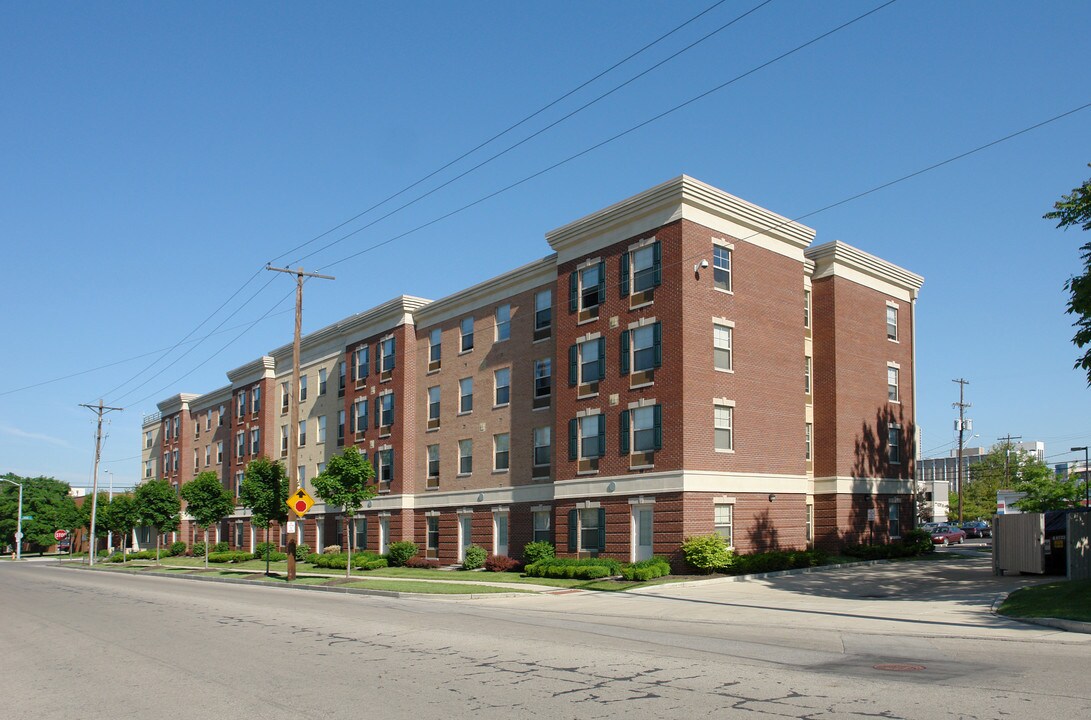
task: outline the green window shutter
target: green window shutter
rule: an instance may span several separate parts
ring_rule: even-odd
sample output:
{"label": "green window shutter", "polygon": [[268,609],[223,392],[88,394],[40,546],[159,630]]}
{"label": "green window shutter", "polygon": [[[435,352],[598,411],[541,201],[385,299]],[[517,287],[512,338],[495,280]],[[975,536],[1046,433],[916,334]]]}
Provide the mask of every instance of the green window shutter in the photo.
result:
{"label": "green window shutter", "polygon": [[598,457],[605,457],[606,418],[604,413],[603,414],[598,415]]}
{"label": "green window shutter", "polygon": [[605,519],[605,508],[600,507],[598,510],[598,522],[599,526],[598,531],[598,549],[600,552],[605,551],[606,536]]}
{"label": "green window shutter", "polygon": [[659,286],[661,283],[661,243],[657,241],[653,246],[653,286]]}
{"label": "green window shutter", "polygon": [[373,468],[376,472],[376,476],[375,481],[378,482],[379,478],[378,479],[379,459],[379,451],[375,451],[374,455],[373,464]]}
{"label": "green window shutter", "polygon": [[568,425],[569,447],[569,460],[574,461],[578,459],[578,421],[575,419],[570,419]]}
{"label": "green window shutter", "polygon": [[630,255],[627,251],[620,256],[619,283],[620,296],[623,298],[628,296],[630,287],[629,280]]}
{"label": "green window shutter", "polygon": [[660,367],[662,363],[662,342],[661,323],[658,322],[653,325],[653,355],[654,353],[653,366],[656,368]]}
{"label": "green window shutter", "polygon": [[578,531],[578,512],[575,508],[569,511],[568,534],[568,550],[571,552],[576,552],[578,547],[577,545]]}
{"label": "green window shutter", "polygon": [[605,365],[606,341],[604,337],[600,337],[598,340],[598,361],[599,375],[598,379],[601,380],[605,378]]}
{"label": "green window shutter", "polygon": [[630,423],[630,410],[622,410],[619,415],[619,427],[620,453],[623,455],[628,455],[630,451],[629,433]]}
{"label": "green window shutter", "polygon": [[393,482],[394,474],[394,462],[395,452],[392,448],[389,452],[390,474],[391,479]]}
{"label": "green window shutter", "polygon": [[661,405],[656,404],[653,409],[653,437],[654,449],[658,451],[662,448],[662,420]]}
{"label": "green window shutter", "polygon": [[574,271],[570,273],[569,284],[569,312],[576,312],[578,308],[578,271]]}
{"label": "green window shutter", "polygon": [[606,276],[606,265],[605,261],[600,260],[599,265],[599,272],[598,293],[600,306],[601,305],[605,304]]}
{"label": "green window shutter", "polygon": [[576,386],[578,379],[578,345],[572,345],[569,349],[569,386]]}
{"label": "green window shutter", "polygon": [[377,400],[374,409],[374,423],[376,428],[381,427],[381,401]]}
{"label": "green window shutter", "polygon": [[619,358],[620,372],[621,376],[625,376],[629,374],[630,368],[629,362],[630,348],[630,331],[626,330],[620,334],[620,351]]}
{"label": "green window shutter", "polygon": [[357,431],[366,431],[368,428],[367,424],[368,412],[368,408],[367,401],[365,398],[363,406],[363,411],[360,416],[363,420],[363,428],[357,428]]}

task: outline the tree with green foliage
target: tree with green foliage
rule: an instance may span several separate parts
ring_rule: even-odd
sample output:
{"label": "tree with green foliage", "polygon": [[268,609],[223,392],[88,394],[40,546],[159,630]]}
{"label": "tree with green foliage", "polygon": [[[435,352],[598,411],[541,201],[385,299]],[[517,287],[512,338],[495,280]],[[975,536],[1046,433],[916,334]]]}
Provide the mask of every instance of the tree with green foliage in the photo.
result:
{"label": "tree with green foliage", "polygon": [[[1091,240],[1080,246],[1080,251],[1083,264],[1083,274],[1069,278],[1065,283],[1065,289],[1070,293],[1066,312],[1077,317],[1073,324],[1077,329],[1072,341],[1081,349],[1091,344]],[[1091,178],[1054,203],[1054,210],[1045,214],[1043,218],[1057,221],[1057,227],[1065,229],[1076,226],[1086,231],[1091,229]],[[1091,385],[1091,347],[1075,362],[1074,367],[1082,368],[1087,374],[1088,384]]]}
{"label": "tree with green foliage", "polygon": [[[69,495],[70,485],[50,477],[28,478],[9,473],[2,476],[6,479],[21,484],[23,488],[22,510],[24,519],[22,523],[23,543],[35,547],[40,555],[48,547],[55,544],[54,532],[59,529],[71,529],[67,525],[71,522],[73,501]],[[5,542],[14,543],[14,536],[18,526],[19,488],[9,483],[0,483],[0,537]]]}
{"label": "tree with green foliage", "polygon": [[[962,515],[965,520],[988,518],[996,513],[997,492],[1002,489],[1018,489],[1019,484],[1044,482],[1044,478],[1051,478],[1053,474],[1049,467],[1036,456],[1017,448],[1012,443],[1002,442],[994,445],[981,460],[969,466],[969,475],[962,493],[964,506]],[[958,517],[958,494],[951,497],[952,515]]]}
{"label": "tree with green foliage", "polygon": [[375,472],[369,460],[355,446],[349,446],[341,454],[331,457],[324,471],[314,479],[314,487],[318,495],[328,505],[342,508],[345,520],[348,554],[348,561],[346,567],[346,577],[350,577],[352,565],[352,550],[354,535],[354,515],[364,502],[375,497],[376,493],[375,486],[369,483],[375,478]]}
{"label": "tree with green foliage", "polygon": [[208,529],[234,510],[234,498],[231,492],[224,487],[214,471],[206,471],[200,473],[192,480],[184,484],[181,489],[181,497],[187,504],[185,510],[199,527],[204,527],[204,566],[208,567]]}
{"label": "tree with green foliage", "polygon": [[1022,479],[1014,486],[1016,491],[1026,493],[1025,497],[1014,504],[1023,512],[1043,512],[1077,507],[1081,507],[1084,494],[1083,482],[1075,476],[1069,477],[1056,475],[1048,471],[1044,473],[1035,473]]}
{"label": "tree with green foliage", "polygon": [[239,503],[251,510],[251,525],[265,530],[266,559],[268,575],[270,528],[272,522],[283,523],[287,521],[288,513],[287,501],[289,489],[288,479],[284,466],[278,461],[273,461],[260,456],[247,465],[239,494]]}
{"label": "tree with green foliage", "polygon": [[133,497],[126,494],[114,496],[109,505],[109,511],[107,519],[107,529],[119,536],[122,554],[126,557],[126,540],[130,535],[139,522],[138,508]]}
{"label": "tree with green foliage", "polygon": [[180,501],[173,487],[168,481],[160,479],[146,481],[136,488],[134,496],[140,523],[156,528],[156,563],[160,561],[161,536],[165,533],[177,531],[180,523]]}
{"label": "tree with green foliage", "polygon": [[107,538],[108,532],[110,499],[106,492],[100,492],[96,503],[92,503],[92,497],[86,497],[80,507],[81,517],[80,527],[88,531],[88,538],[90,538],[91,515],[93,508],[96,515],[95,532],[96,536],[94,540],[89,539],[88,544],[89,552],[97,551],[97,539]]}

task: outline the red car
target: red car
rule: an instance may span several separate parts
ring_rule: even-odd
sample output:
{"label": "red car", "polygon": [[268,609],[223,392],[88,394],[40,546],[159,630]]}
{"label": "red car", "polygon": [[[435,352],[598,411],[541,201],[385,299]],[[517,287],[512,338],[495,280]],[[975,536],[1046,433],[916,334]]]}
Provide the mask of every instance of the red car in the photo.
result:
{"label": "red car", "polygon": [[963,543],[966,538],[966,533],[957,527],[945,525],[935,527],[931,532],[932,543],[945,546],[956,543],[959,544]]}

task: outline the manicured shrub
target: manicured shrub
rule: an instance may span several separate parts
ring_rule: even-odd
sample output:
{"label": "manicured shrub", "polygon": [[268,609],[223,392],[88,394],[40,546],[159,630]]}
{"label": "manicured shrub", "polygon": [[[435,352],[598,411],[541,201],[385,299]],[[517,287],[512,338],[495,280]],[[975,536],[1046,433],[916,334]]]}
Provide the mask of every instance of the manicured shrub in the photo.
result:
{"label": "manicured shrub", "polygon": [[213,545],[210,552],[217,552],[215,553],[227,552],[231,550],[230,544],[225,541],[220,541]]}
{"label": "manicured shrub", "polygon": [[803,551],[794,550],[790,551],[775,551],[736,556],[727,571],[731,574],[750,574],[772,572],[790,569],[812,567],[824,564],[828,557],[825,552],[818,550]]}
{"label": "manicured shrub", "polygon": [[305,543],[301,543],[296,546],[295,555],[297,561],[305,561],[308,556],[312,554],[309,546]]}
{"label": "manicured shrub", "polygon": [[277,550],[277,546],[273,543],[269,542],[260,542],[255,544],[253,552],[255,558],[264,559],[266,551],[271,551],[275,552]]}
{"label": "manicured shrub", "polygon": [[253,554],[245,551],[237,551],[227,550],[229,551],[214,552],[209,554],[209,563],[233,563],[244,562],[253,559]]}
{"label": "manicured shrub", "polygon": [[473,570],[483,567],[488,554],[485,549],[475,544],[465,547],[464,560],[461,567],[465,570]]}
{"label": "manicured shrub", "polygon": [[536,577],[585,579],[593,579],[620,574],[621,563],[615,560],[604,558],[588,558],[584,559],[568,558],[549,558],[526,566],[523,571],[527,576]]}
{"label": "manicured shrub", "polygon": [[388,559],[380,557],[376,558],[369,558],[365,557],[359,560],[357,560],[354,555],[354,565],[357,569],[367,571],[388,567]]}
{"label": "manicured shrub", "polygon": [[505,555],[489,555],[485,561],[485,570],[491,572],[508,572],[513,570],[518,567],[519,563],[515,560]]}
{"label": "manicured shrub", "polygon": [[167,554],[170,556],[176,556],[183,555],[186,551],[186,543],[182,541],[176,541],[169,545]]}
{"label": "manicured shrub", "polygon": [[107,562],[114,563],[122,563],[125,559],[121,552],[116,552],[107,557]]}
{"label": "manicured shrub", "polygon": [[423,569],[437,569],[441,566],[439,560],[426,558],[415,555],[408,558],[404,563],[404,567]]}
{"label": "manicured shrub", "polygon": [[528,565],[547,559],[555,557],[555,549],[552,543],[545,541],[536,541],[525,544],[523,551],[524,563]]}
{"label": "manicured shrub", "polygon": [[342,550],[341,545],[328,545],[323,548],[323,554],[340,554]]}
{"label": "manicured shrub", "polygon": [[627,565],[621,567],[620,572],[621,576],[626,580],[631,580],[644,581],[668,575],[671,571],[669,561],[665,558],[657,556],[652,558]]}
{"label": "manicured shrub", "polygon": [[130,560],[146,560],[150,559],[154,560],[156,557],[156,551],[154,550],[144,550],[135,552],[131,552],[127,555]]}
{"label": "manicured shrub", "polygon": [[206,547],[204,541],[198,541],[193,544],[192,551],[192,556],[197,557],[201,557],[205,555]]}
{"label": "manicured shrub", "polygon": [[688,537],[682,544],[681,549],[684,558],[687,564],[701,572],[708,573],[726,568],[732,561],[732,553],[725,539],[717,534]]}
{"label": "manicured shrub", "polygon": [[390,544],[388,550],[387,558],[391,566],[405,566],[408,560],[418,554],[418,546],[414,543],[410,541],[399,541]]}
{"label": "manicured shrub", "polygon": [[929,532],[920,528],[916,528],[907,532],[900,542],[915,556],[934,552],[935,548]]}

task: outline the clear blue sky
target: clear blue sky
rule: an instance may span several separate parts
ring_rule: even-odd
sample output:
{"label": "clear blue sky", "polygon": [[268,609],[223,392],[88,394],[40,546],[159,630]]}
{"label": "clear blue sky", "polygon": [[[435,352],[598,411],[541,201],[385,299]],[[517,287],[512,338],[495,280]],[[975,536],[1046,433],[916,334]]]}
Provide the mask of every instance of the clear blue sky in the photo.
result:
{"label": "clear blue sky", "polygon": [[[591,78],[713,4],[704,2],[398,3],[0,3],[0,227],[6,263],[0,361],[0,472],[51,475],[75,485],[90,485],[95,415],[78,405],[103,399],[126,410],[109,417],[103,464],[119,487],[138,480],[141,417],[174,392],[204,392],[226,385],[225,372],[291,340],[290,278],[259,270],[265,262],[294,263],[304,252],[284,253],[354,216]],[[436,193],[302,261],[338,280],[307,285],[305,333],[402,293],[437,298],[547,254],[545,232],[684,172],[789,217],[798,217],[1090,102],[1086,65],[1091,3],[901,1],[634,132],[466,210],[342,263],[330,264],[400,235],[578,153],[789,51],[882,3],[774,1],[571,118]],[[1091,108],[959,161],[805,220],[822,242],[841,239],[926,277],[918,307],[918,417],[928,455],[951,448],[957,377],[966,377],[979,445],[1008,433],[1046,441],[1048,455],[1091,441],[1091,393],[1077,370],[1062,284],[1079,266],[1080,231],[1059,232],[1040,216],[1091,173]],[[727,1],[668,38],[415,190],[307,247],[316,250],[558,119],[759,4]],[[223,327],[170,368],[165,359],[129,382],[256,275],[193,339]],[[240,337],[244,325],[271,313]]]}

